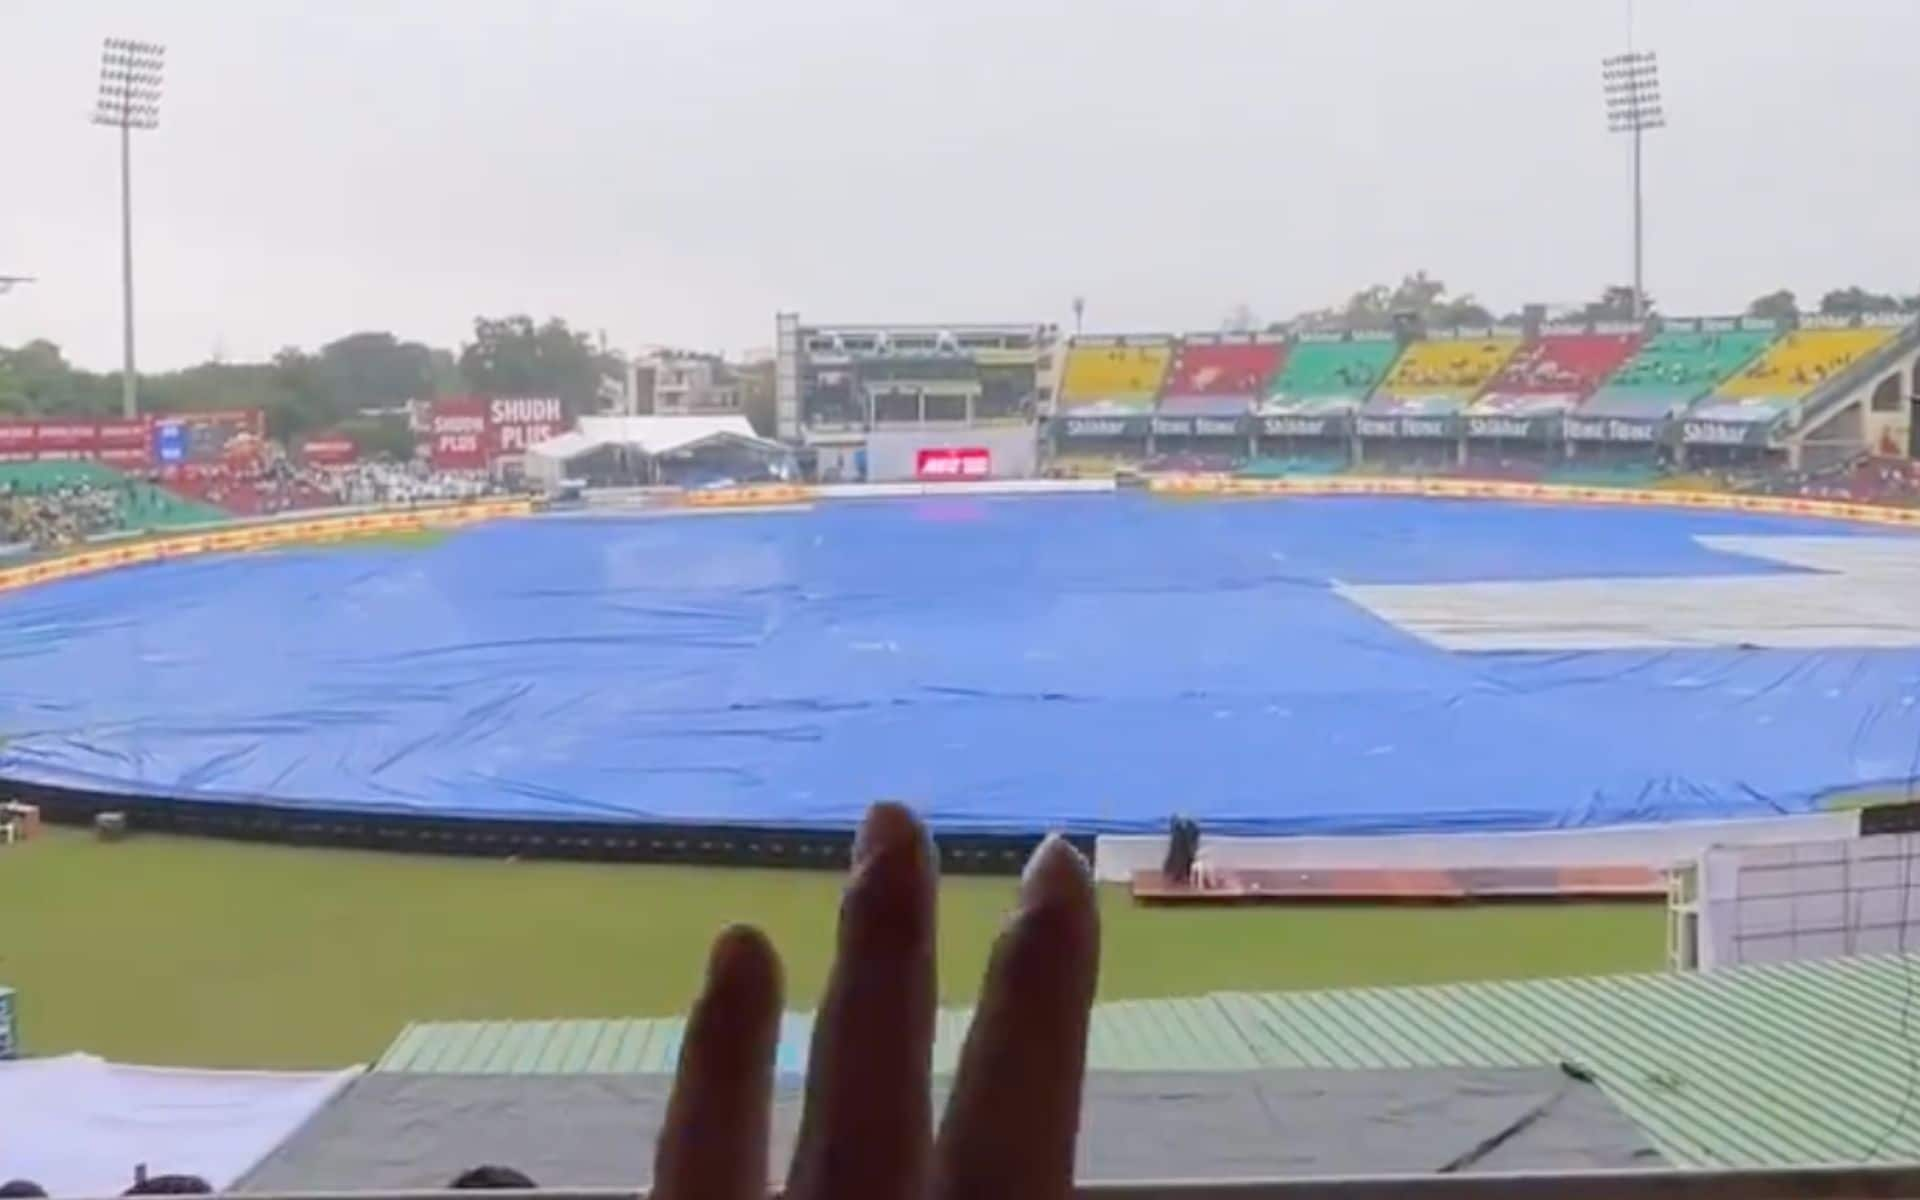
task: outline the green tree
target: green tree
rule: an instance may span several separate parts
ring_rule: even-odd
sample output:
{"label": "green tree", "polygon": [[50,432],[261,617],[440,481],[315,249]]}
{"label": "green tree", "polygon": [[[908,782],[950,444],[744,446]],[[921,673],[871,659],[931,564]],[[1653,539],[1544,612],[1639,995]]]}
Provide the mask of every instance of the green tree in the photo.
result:
{"label": "green tree", "polygon": [[1778,320],[1790,320],[1800,315],[1796,295],[1792,290],[1783,288],[1755,298],[1747,305],[1746,316]]}
{"label": "green tree", "polygon": [[476,317],[473,340],[460,348],[459,368],[467,387],[477,393],[495,396],[559,396],[570,415],[594,410],[602,376],[618,365],[595,350],[587,334],[570,329],[566,322],[556,317],[538,325],[526,314],[499,318]]}
{"label": "green tree", "polygon": [[435,393],[433,352],[421,343],[399,341],[392,333],[383,332],[357,332],[324,345],[316,356],[315,369],[320,395],[337,417],[344,418],[367,409],[384,410],[402,407],[411,400],[429,397]]}
{"label": "green tree", "polygon": [[[266,363],[207,362],[176,371],[143,374],[140,389],[142,409],[153,413],[248,408],[264,409],[270,434],[283,439],[330,429],[368,409],[375,412],[400,408],[407,400],[459,389],[459,373],[453,355],[382,332],[361,332],[330,342],[315,353],[287,346]],[[119,375],[89,372],[72,366],[53,342],[38,339],[11,349],[0,346],[0,414],[16,416],[111,415],[120,411]]]}
{"label": "green tree", "polygon": [[451,351],[434,347],[430,352],[429,367],[433,396],[459,395],[465,387],[457,356]]}
{"label": "green tree", "polygon": [[1246,334],[1254,332],[1260,328],[1259,318],[1248,303],[1242,301],[1235,304],[1221,322],[1220,329],[1223,333]]}
{"label": "green tree", "polygon": [[1359,330],[1391,329],[1401,319],[1412,319],[1432,327],[1491,325],[1494,315],[1470,293],[1450,294],[1446,283],[1420,270],[1404,276],[1397,285],[1375,284],[1352,294],[1335,319],[1333,310],[1323,310],[1296,318],[1296,322],[1310,328],[1324,328],[1330,325]]}
{"label": "green tree", "polygon": [[775,390],[776,368],[775,359],[768,358],[739,365],[735,369],[735,378],[740,390],[742,411],[758,435],[770,439],[776,437],[777,419]]}
{"label": "green tree", "polygon": [[1342,313],[1342,322],[1346,327],[1356,329],[1385,328],[1390,324],[1394,291],[1385,285],[1377,284],[1360,290],[1349,297]]}
{"label": "green tree", "polygon": [[340,423],[336,431],[352,441],[362,457],[405,461],[413,456],[416,439],[406,415],[402,413],[384,413],[379,415],[356,416]]}
{"label": "green tree", "polygon": [[1438,327],[1484,326],[1494,324],[1494,315],[1469,294],[1448,299],[1436,305],[1425,318],[1429,324]]}
{"label": "green tree", "polygon": [[1902,311],[1902,302],[1900,298],[1891,294],[1870,292],[1856,285],[1841,289],[1830,290],[1821,299],[1819,311],[1825,316],[1848,317],[1881,313],[1896,313]]}
{"label": "green tree", "polygon": [[[1631,321],[1635,319],[1635,293],[1632,285],[1615,285],[1605,287],[1600,297],[1586,305],[1581,311],[1581,318],[1590,321]],[[1651,314],[1655,311],[1655,302],[1649,294],[1641,293],[1642,313]]]}
{"label": "green tree", "polygon": [[1412,314],[1424,321],[1441,307],[1447,295],[1447,287],[1443,281],[1430,277],[1423,269],[1402,278],[1401,283],[1391,291],[1388,301],[1388,314]]}

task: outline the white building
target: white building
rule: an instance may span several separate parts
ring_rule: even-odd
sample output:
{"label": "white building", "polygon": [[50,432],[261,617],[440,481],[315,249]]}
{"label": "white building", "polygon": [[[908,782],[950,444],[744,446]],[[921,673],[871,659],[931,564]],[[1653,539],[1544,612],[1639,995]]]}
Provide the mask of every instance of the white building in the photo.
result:
{"label": "white building", "polygon": [[735,413],[741,411],[741,391],[730,367],[717,356],[675,351],[660,351],[639,361],[640,369],[652,371],[652,413],[663,416]]}

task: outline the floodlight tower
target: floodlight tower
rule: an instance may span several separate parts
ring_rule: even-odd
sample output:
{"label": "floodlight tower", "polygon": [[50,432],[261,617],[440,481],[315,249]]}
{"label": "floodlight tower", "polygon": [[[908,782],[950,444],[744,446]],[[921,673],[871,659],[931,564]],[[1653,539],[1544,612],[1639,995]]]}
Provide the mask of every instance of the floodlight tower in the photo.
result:
{"label": "floodlight tower", "polygon": [[1633,319],[1644,320],[1642,148],[1643,133],[1665,126],[1665,116],[1661,105],[1656,55],[1650,51],[1630,51],[1602,59],[1602,72],[1609,131],[1631,136]]}
{"label": "floodlight tower", "polygon": [[108,37],[103,43],[97,103],[91,120],[95,124],[117,128],[120,132],[122,281],[123,289],[123,360],[122,415],[129,419],[138,415],[137,379],[135,359],[130,136],[133,131],[157,128],[165,48],[157,43]]}

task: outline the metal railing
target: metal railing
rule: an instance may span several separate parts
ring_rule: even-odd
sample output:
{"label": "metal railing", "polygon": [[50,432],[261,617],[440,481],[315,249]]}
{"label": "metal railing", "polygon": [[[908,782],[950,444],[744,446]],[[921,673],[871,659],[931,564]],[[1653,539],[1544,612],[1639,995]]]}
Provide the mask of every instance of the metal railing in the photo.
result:
{"label": "metal railing", "polygon": [[[1538,1172],[1482,1175],[1356,1176],[1255,1180],[1184,1181],[1084,1184],[1074,1190],[1081,1200],[1539,1200],[1885,1200],[1920,1197],[1920,1163],[1773,1169]],[[471,1191],[387,1190],[312,1192],[243,1191],[254,1200],[471,1200]],[[646,1200],[644,1190],[556,1188],[518,1194],[539,1200]]]}

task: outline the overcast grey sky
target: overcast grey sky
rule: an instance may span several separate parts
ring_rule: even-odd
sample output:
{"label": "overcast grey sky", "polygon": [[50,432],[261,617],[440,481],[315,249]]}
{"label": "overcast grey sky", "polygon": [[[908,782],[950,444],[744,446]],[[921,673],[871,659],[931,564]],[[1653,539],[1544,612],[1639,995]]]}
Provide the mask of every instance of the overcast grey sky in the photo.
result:
{"label": "overcast grey sky", "polygon": [[[1274,319],[1421,266],[1497,307],[1583,298],[1626,275],[1626,144],[1604,133],[1597,59],[1626,41],[1626,0],[1179,0],[981,0],[941,4],[844,1],[315,0],[0,0],[0,270],[40,277],[0,299],[0,345],[47,335],[88,366],[118,362],[117,163],[113,134],[87,124],[103,35],[159,39],[169,45],[161,129],[138,138],[135,174],[142,366],[253,357],[371,327],[452,345],[476,313],[557,313],[628,348],[656,342],[732,351],[771,343],[775,308],[840,320],[1061,320],[1084,293],[1090,330],[1211,328],[1239,301]],[[1920,289],[1920,0],[1639,0],[1637,38],[1661,55],[1671,127],[1649,139],[1649,288],[1672,313],[1724,311],[1782,283],[1810,294],[1841,283]]]}

